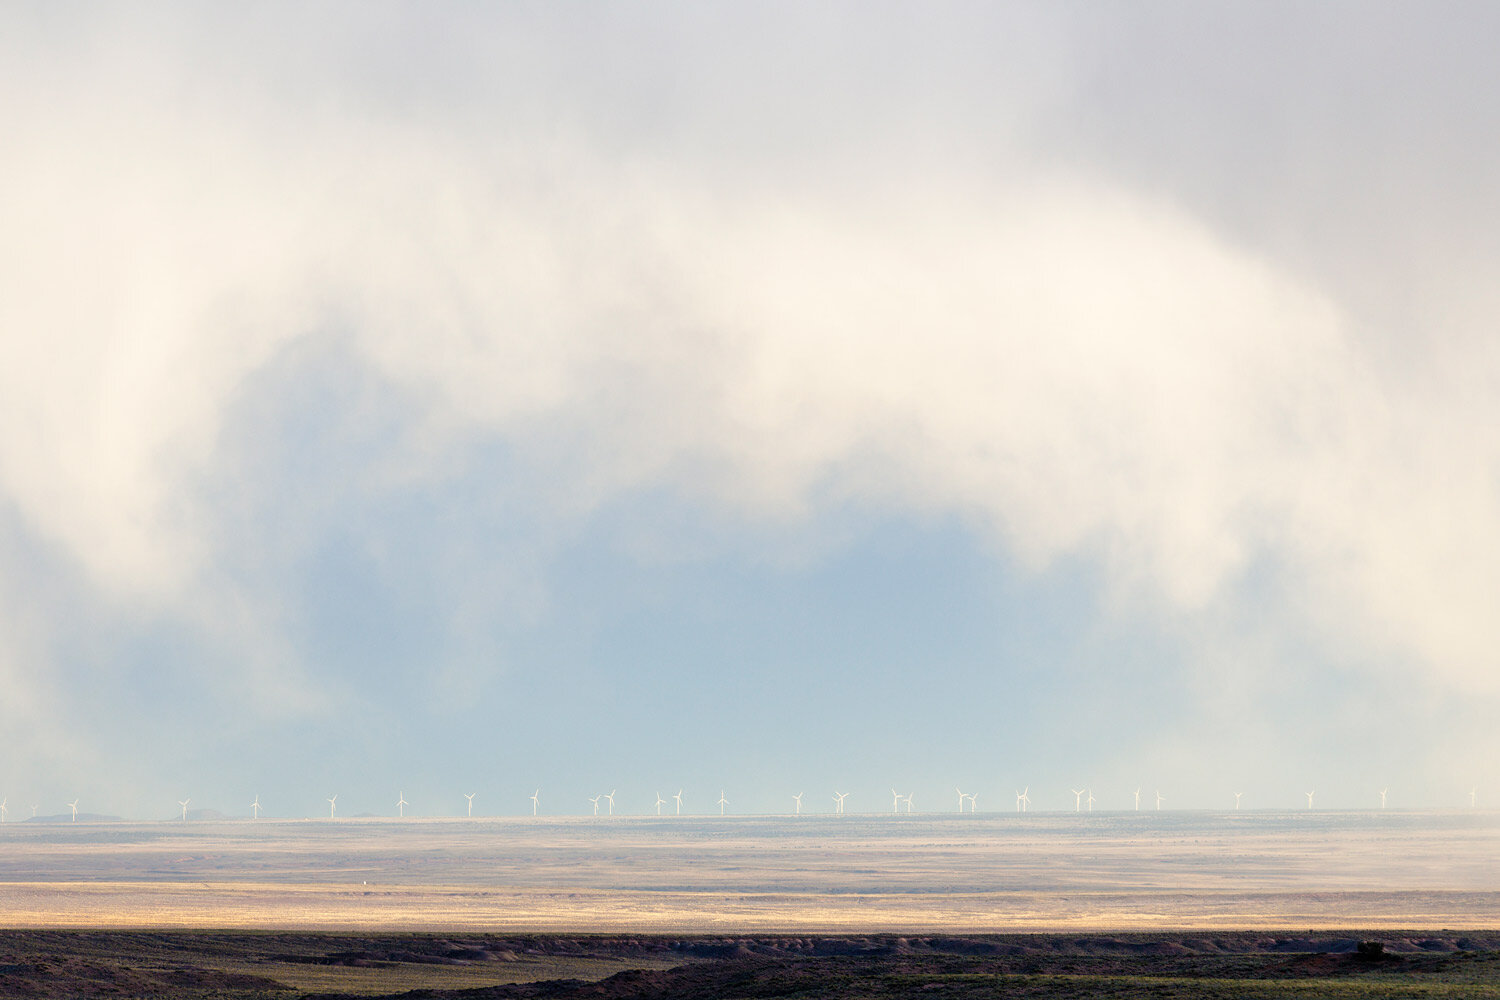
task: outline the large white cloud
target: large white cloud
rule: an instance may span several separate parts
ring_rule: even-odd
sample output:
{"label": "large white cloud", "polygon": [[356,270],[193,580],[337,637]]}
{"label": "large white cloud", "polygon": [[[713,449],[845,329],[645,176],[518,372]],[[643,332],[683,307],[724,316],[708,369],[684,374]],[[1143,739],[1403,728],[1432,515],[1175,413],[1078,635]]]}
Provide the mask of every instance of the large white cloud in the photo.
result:
{"label": "large white cloud", "polygon": [[[1179,206],[1037,153],[1013,122],[986,138],[991,157],[899,157],[875,163],[859,141],[753,178],[724,158],[674,147],[623,152],[584,115],[522,128],[527,115],[437,116],[383,110],[378,101],[299,103],[282,91],[238,87],[199,64],[183,79],[170,72],[107,88],[76,59],[79,74],[30,91],[25,67],[7,74],[7,154],[0,162],[0,492],[23,524],[67,553],[106,599],[242,637],[271,622],[215,570],[216,512],[185,486],[226,458],[216,445],[226,410],[250,376],[300,336],[343,329],[357,353],[420,403],[419,443],[390,474],[421,483],[451,450],[489,436],[547,458],[575,515],[624,492],[666,487],[745,520],[795,520],[831,502],[925,512],[960,511],[1033,567],[1068,555],[1100,560],[1120,598],[1149,615],[1192,618],[1234,602],[1250,570],[1271,572],[1284,599],[1263,608],[1268,628],[1311,627],[1335,658],[1416,665],[1444,684],[1495,689],[1488,610],[1500,562],[1493,444],[1495,357],[1472,348],[1417,372],[1381,364],[1338,296],[1221,234]],[[287,700],[310,697],[270,635],[265,657]],[[138,39],[152,62],[175,54]]]}

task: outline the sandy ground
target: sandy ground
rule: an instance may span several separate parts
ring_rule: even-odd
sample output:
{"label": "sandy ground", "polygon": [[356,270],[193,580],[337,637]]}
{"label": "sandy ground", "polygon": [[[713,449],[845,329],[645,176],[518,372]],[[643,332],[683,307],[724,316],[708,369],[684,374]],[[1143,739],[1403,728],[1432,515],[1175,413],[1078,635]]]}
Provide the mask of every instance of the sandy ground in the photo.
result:
{"label": "sandy ground", "polygon": [[962,932],[1176,929],[1264,929],[1413,928],[1480,929],[1500,926],[1500,895],[1489,893],[1181,893],[1143,897],[1137,894],[946,894],[924,898],[902,895],[735,894],[590,891],[559,893],[454,887],[387,887],[238,883],[9,883],[0,885],[0,920],[14,928],[149,928],[430,930],[435,929],[572,933],[915,933],[939,930]]}
{"label": "sandy ground", "polygon": [[369,820],[147,824],[7,824],[0,832],[0,925],[11,927],[478,929],[565,932],[875,932],[1294,927],[1308,929],[1351,927],[1483,928],[1500,926],[1500,816],[1486,813],[1146,814],[1099,815],[790,818],[411,821]]}

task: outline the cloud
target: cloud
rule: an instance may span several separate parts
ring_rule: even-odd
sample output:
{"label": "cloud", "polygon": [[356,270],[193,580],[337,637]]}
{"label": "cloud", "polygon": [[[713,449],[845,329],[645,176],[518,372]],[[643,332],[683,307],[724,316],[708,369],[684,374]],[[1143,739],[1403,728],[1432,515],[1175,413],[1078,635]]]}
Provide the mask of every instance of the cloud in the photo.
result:
{"label": "cloud", "polygon": [[279,596],[222,573],[224,536],[216,509],[190,487],[238,455],[222,439],[228,415],[266,385],[255,378],[314,338],[334,337],[401,397],[401,432],[387,449],[333,457],[359,489],[441,488],[455,461],[482,442],[502,441],[533,469],[556,519],[581,518],[618,497],[667,489],[740,524],[795,523],[842,504],[916,515],[957,513],[1034,569],[1075,557],[1099,562],[1119,606],[1167,622],[1240,617],[1254,582],[1265,629],[1307,630],[1336,662],[1411,667],[1452,688],[1495,690],[1487,609],[1500,555],[1495,489],[1495,356],[1465,340],[1451,356],[1415,370],[1390,363],[1357,303],[1173,200],[1040,147],[1029,125],[1057,94],[1021,102],[978,143],[898,156],[891,135],[839,137],[806,158],[791,147],[760,151],[752,172],[702,138],[631,146],[582,99],[554,100],[556,117],[521,113],[501,98],[492,116],[383,103],[355,66],[315,75],[305,103],[280,87],[240,90],[212,67],[134,36],[135,66],[168,63],[117,88],[83,66],[40,96],[22,96],[35,59],[5,80],[12,125],[0,178],[0,266],[10,287],[0,306],[0,491],[24,528],[65,553],[106,602],[151,617],[183,616],[226,645],[258,650],[245,670],[290,705],[323,696],[277,631]]}

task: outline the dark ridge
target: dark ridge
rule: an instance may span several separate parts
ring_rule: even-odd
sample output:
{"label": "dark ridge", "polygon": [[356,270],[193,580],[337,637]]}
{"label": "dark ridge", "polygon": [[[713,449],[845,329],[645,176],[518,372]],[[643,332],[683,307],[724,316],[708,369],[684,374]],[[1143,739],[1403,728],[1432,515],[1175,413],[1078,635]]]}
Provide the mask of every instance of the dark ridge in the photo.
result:
{"label": "dark ridge", "polygon": [[[1067,999],[1091,996],[1234,997],[1254,982],[1256,996],[1302,1000],[1319,980],[1370,978],[1371,989],[1395,995],[1452,986],[1486,995],[1500,991],[1500,932],[1350,932],[1338,934],[1194,933],[858,935],[573,936],[397,933],[0,931],[0,996],[45,999],[100,996],[256,1000],[284,994],[319,966],[318,990],[348,981],[344,992],[322,992],[322,1000],[347,1000],[353,996],[481,1000],[898,1000],[935,991],[939,1000],[991,1000],[999,994]],[[610,963],[619,972],[598,981],[565,978],[501,985],[473,985],[500,978],[574,974],[576,959]],[[380,990],[382,983],[425,988]]]}

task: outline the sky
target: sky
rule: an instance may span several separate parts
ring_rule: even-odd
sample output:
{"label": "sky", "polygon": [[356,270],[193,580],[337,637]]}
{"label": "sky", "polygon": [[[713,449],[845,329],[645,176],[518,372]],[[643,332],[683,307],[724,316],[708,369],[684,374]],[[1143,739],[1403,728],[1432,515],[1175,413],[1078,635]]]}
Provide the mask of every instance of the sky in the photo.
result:
{"label": "sky", "polygon": [[590,812],[587,796],[618,789],[617,811],[638,814],[681,787],[688,811],[782,812],[803,791],[810,809],[888,810],[893,785],[925,809],[953,809],[955,787],[979,793],[979,808],[1073,808],[1072,788],[1093,788],[1099,808],[1131,808],[1136,787],[1176,808],[1296,808],[1310,789],[1326,808],[1456,807],[1500,801],[1500,435],[1500,102],[1491,49],[1500,16],[1489,4],[1271,3],[402,4],[7,4],[0,56],[0,794],[16,805],[152,819],[176,816],[178,800],[241,815],[257,794],[268,815],[392,814],[400,791],[418,815],[505,814]]}

